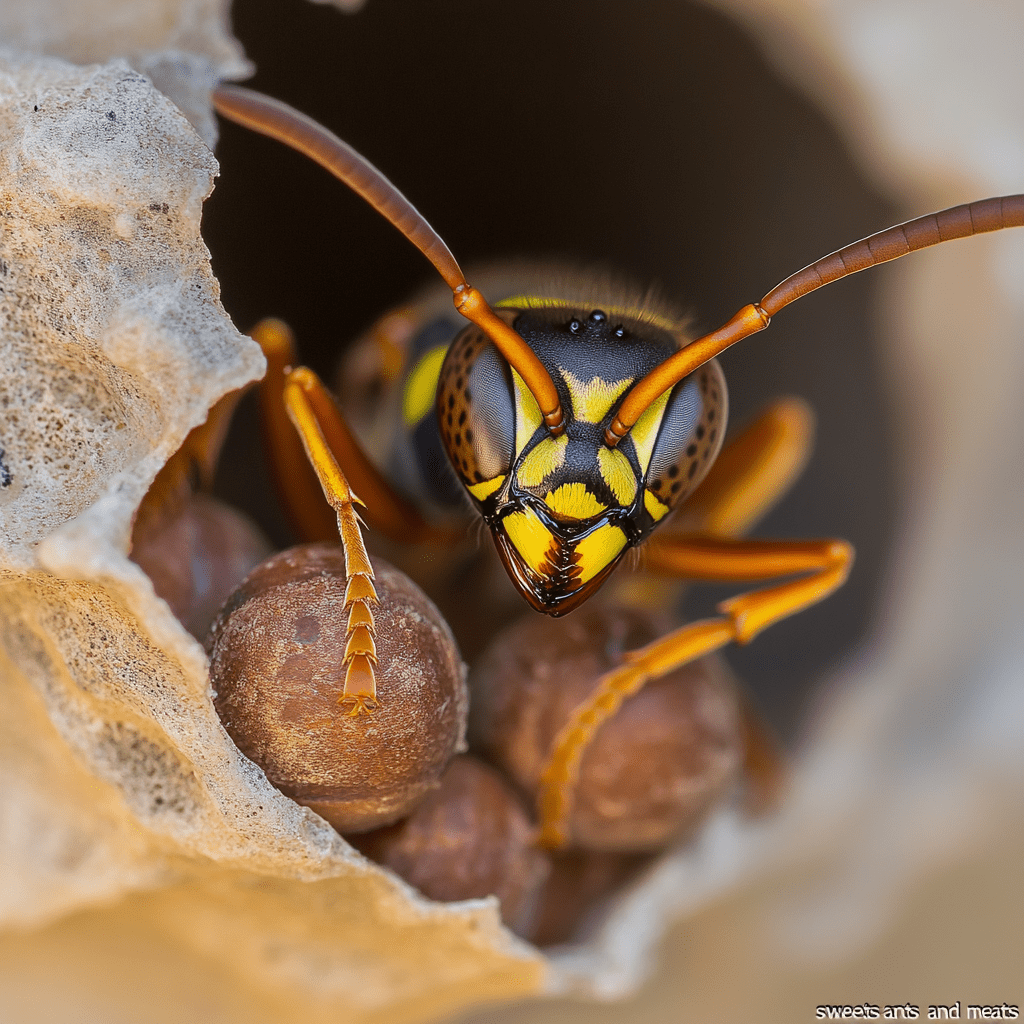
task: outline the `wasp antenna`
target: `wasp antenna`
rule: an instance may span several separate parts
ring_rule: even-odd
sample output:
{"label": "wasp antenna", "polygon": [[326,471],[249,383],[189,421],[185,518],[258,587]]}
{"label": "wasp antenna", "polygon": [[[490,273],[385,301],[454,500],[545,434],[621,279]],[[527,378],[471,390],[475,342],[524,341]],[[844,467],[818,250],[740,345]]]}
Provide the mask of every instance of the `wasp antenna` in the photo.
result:
{"label": "wasp antenna", "polygon": [[215,108],[222,116],[256,132],[277,140],[302,153],[333,174],[388,220],[425,255],[453,291],[466,283],[464,274],[445,243],[427,221],[390,181],[368,161],[340,138],[301,112],[278,100],[239,86],[220,85],[211,93]]}
{"label": "wasp antenna", "polygon": [[868,236],[820,259],[787,278],[768,293],[759,304],[770,317],[796,299],[820,287],[850,275],[921,249],[951,240],[1012,227],[1024,226],[1024,193],[976,201],[917,218]]}
{"label": "wasp antenna", "polygon": [[566,423],[557,390],[549,373],[535,353],[512,327],[496,315],[479,291],[471,286],[465,285],[453,291],[455,305],[460,313],[483,330],[509,363],[516,369],[537,402],[549,432],[554,436],[559,436],[565,431]]}
{"label": "wasp antenna", "polygon": [[607,447],[615,447],[644,412],[662,394],[700,366],[733,344],[767,327],[770,318],[758,304],[750,304],[744,307],[719,329],[685,346],[653,369],[630,390],[604,434],[604,441]]}
{"label": "wasp antenna", "polygon": [[555,385],[544,366],[522,338],[493,312],[481,294],[470,286],[449,248],[427,221],[395,186],[374,166],[340,138],[307,116],[284,103],[252,90],[237,86],[221,85],[214,89],[212,97],[215,108],[224,117],[252,130],[281,142],[302,153],[332,173],[382,215],[427,257],[452,291],[456,307],[468,319],[481,327],[523,379],[536,399],[551,433],[558,434],[564,430],[564,417]]}
{"label": "wasp antenna", "polygon": [[765,328],[776,313],[800,297],[842,278],[918,250],[947,241],[1012,227],[1024,226],[1024,193],[972,202],[914,219],[868,236],[820,259],[787,278],[765,295],[760,302],[746,306],[718,330],[691,343],[651,371],[629,392],[605,434],[605,445],[616,446],[644,412],[659,396],[701,365],[737,342]]}

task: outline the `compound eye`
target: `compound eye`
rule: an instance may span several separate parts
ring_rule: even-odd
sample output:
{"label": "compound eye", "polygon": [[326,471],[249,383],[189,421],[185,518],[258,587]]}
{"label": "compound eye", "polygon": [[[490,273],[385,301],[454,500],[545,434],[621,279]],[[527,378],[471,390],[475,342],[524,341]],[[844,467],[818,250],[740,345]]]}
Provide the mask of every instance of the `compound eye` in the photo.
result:
{"label": "compound eye", "polygon": [[480,329],[471,327],[462,331],[450,347],[441,368],[438,387],[437,404],[438,423],[446,452],[461,481],[479,502],[500,488],[511,467],[515,436],[514,405],[507,364]]}
{"label": "compound eye", "polygon": [[670,508],[676,507],[697,487],[715,460],[723,440],[728,411],[728,403],[725,379],[717,360],[711,360],[678,384],[671,393],[664,411],[647,474],[647,488],[658,502]]}

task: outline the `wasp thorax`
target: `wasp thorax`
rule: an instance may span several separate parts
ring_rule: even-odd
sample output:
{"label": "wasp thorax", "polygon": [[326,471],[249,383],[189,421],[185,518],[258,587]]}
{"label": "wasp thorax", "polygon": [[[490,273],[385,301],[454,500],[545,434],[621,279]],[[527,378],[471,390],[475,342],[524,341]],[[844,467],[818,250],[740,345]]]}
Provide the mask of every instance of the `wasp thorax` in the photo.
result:
{"label": "wasp thorax", "polygon": [[569,610],[595,591],[627,549],[641,542],[698,484],[719,451],[728,410],[724,379],[717,362],[707,363],[654,402],[616,449],[604,443],[605,430],[631,386],[679,349],[682,339],[669,323],[613,310],[585,309],[524,298],[522,307],[501,310],[549,370],[566,414],[566,430],[556,438],[547,430],[539,406],[523,380],[477,327],[464,330],[449,349],[440,373],[437,409],[442,440],[456,472],[491,529],[501,558],[516,585],[535,608],[556,615]]}

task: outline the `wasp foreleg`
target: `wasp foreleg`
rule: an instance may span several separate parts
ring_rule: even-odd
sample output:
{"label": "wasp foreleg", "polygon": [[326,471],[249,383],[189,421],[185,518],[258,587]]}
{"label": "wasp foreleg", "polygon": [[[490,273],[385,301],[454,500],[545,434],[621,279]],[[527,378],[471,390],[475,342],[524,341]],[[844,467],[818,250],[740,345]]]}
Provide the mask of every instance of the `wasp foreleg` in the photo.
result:
{"label": "wasp foreleg", "polygon": [[[284,504],[298,533],[305,541],[336,540],[335,513],[324,502],[321,487],[290,424],[284,401],[285,382],[297,360],[293,334],[282,321],[269,319],[260,322],[251,335],[262,347],[268,363],[268,370],[261,387],[261,410],[267,434],[269,452]],[[334,400],[320,381],[311,371],[304,371],[308,376],[302,376],[306,399],[324,436],[326,446],[352,486],[365,500],[365,518],[369,525],[391,539],[403,542],[432,539],[433,531],[414,507],[397,493],[363,451]]]}
{"label": "wasp foreleg", "polygon": [[589,699],[577,707],[555,741],[542,777],[538,801],[542,843],[557,848],[568,841],[566,826],[584,748],[601,724],[615,714],[622,702],[650,680],[666,674],[733,641],[745,643],[772,624],[823,599],[846,580],[853,558],[853,547],[844,541],[746,541],[704,537],[662,541],[648,554],[647,567],[690,579],[721,581],[768,579],[800,573],[810,573],[802,578],[732,598],[718,606],[724,616],[689,624],[642,648],[624,654],[624,664],[603,676]]}
{"label": "wasp foreleg", "polygon": [[346,478],[326,441],[310,397],[323,387],[318,378],[307,368],[299,368],[286,375],[283,396],[285,408],[301,439],[307,456],[318,476],[325,496],[336,512],[338,528],[344,553],[347,581],[345,608],[349,614],[343,663],[345,674],[344,690],[338,702],[350,709],[350,714],[371,713],[377,706],[375,669],[377,658],[374,640],[375,625],[374,608],[378,603],[373,569],[363,541],[361,525],[354,505],[363,503],[352,491]]}

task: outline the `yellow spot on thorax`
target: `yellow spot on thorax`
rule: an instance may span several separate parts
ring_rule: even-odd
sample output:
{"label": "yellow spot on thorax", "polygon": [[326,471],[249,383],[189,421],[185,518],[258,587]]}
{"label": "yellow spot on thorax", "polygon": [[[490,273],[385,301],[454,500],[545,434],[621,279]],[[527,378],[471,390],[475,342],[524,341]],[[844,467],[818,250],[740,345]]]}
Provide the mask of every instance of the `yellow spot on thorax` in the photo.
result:
{"label": "yellow spot on thorax", "polygon": [[574,417],[579,421],[590,423],[601,423],[613,404],[633,381],[633,377],[609,382],[596,375],[587,382],[578,378],[569,370],[559,367],[560,372],[570,392]]}
{"label": "yellow spot on thorax", "polygon": [[403,398],[403,420],[408,427],[415,427],[434,407],[440,371],[448,346],[444,345],[430,350],[421,358],[411,372],[407,381]]}
{"label": "yellow spot on thorax", "polygon": [[581,520],[597,515],[606,510],[607,506],[603,504],[589,491],[584,483],[577,481],[563,484],[553,492],[549,491],[544,500],[545,504],[555,512],[568,518]]}

